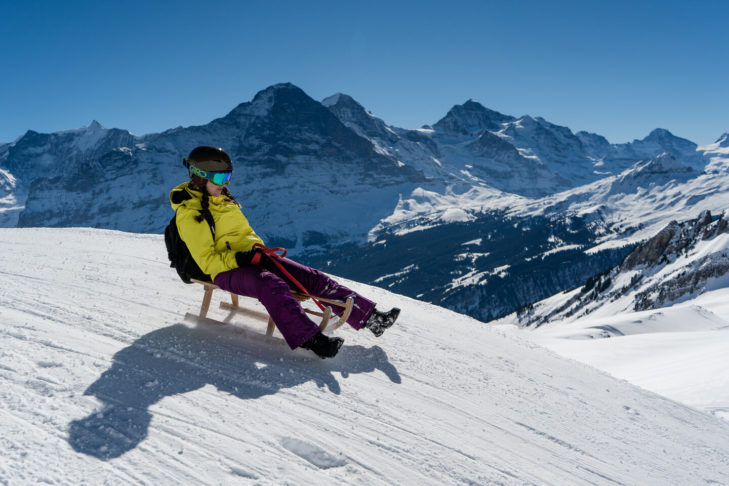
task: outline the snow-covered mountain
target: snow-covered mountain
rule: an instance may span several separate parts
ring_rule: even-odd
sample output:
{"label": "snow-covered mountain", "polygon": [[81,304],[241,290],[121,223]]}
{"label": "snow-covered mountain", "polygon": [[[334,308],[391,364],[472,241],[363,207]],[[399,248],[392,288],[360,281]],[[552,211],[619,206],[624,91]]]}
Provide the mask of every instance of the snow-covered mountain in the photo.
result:
{"label": "snow-covered mountain", "polygon": [[[441,183],[441,187],[424,186],[400,199],[395,210],[369,233],[369,246],[340,251],[337,258],[312,258],[312,262],[350,276],[488,320],[582,283],[589,277],[616,265],[631,249],[673,219],[686,219],[705,209],[718,212],[729,206],[729,178],[726,168],[725,136],[713,146],[702,147],[657,128],[643,139],[624,144],[612,144],[598,135],[571,131],[536,116],[512,117],[494,112],[471,100],[455,107],[438,123],[413,132],[388,126],[347,97],[340,95],[326,102],[339,118],[381,147],[390,147],[390,154]],[[425,136],[430,144],[418,141]]]}
{"label": "snow-covered mountain", "polygon": [[[203,126],[172,129],[160,134],[133,137],[128,134],[115,145],[107,145],[112,132],[95,125],[70,133],[42,135],[29,132],[10,146],[0,164],[17,182],[15,217],[6,216],[7,226],[86,226],[136,231],[161,232],[172,216],[167,201],[169,190],[188,176],[181,164],[182,158],[196,145],[213,144],[225,147],[237,163],[234,189],[260,234],[268,240],[291,248],[317,246],[333,239],[340,244],[356,238],[362,239],[395,206],[399,192],[409,192],[425,180],[421,173],[376,152],[371,143],[343,125],[330,111],[293,85],[284,84],[271,87],[257,94],[251,102],[241,104],[224,117]],[[101,141],[95,145],[88,142],[78,149],[80,139],[90,140],[95,133]]]}
{"label": "snow-covered mountain", "polygon": [[729,418],[729,358],[726,352],[729,341],[729,225],[725,213],[716,218],[704,211],[697,218],[682,222],[673,221],[651,238],[635,247],[618,266],[591,278],[584,285],[521,308],[518,312],[494,322],[504,329],[514,326],[531,339],[563,355],[592,365],[651,390],[725,418]]}
{"label": "snow-covered mountain", "polygon": [[34,198],[28,198],[33,187],[33,194],[49,192],[61,197],[52,200],[52,204],[38,209],[49,212],[42,225],[56,226],[63,221],[69,224],[78,219],[77,224],[82,222],[72,214],[60,221],[49,214],[64,212],[74,207],[74,197],[81,193],[94,193],[98,188],[96,184],[99,178],[124,174],[114,169],[124,169],[128,147],[133,146],[134,136],[125,130],[103,128],[98,122],[94,121],[87,127],[48,134],[42,134],[30,130],[15,142],[0,147],[0,225],[7,227],[22,225],[24,220],[33,221],[34,208],[41,205],[33,203]]}
{"label": "snow-covered mountain", "polygon": [[[367,250],[347,251],[329,266],[333,271],[359,278],[487,320],[505,315],[522,306],[583,284],[586,279],[618,264],[634,245],[651,237],[670,221],[691,218],[705,208],[720,212],[729,205],[729,178],[721,166],[725,156],[716,148],[711,164],[717,169],[698,170],[691,159],[678,159],[667,153],[639,162],[622,172],[570,190],[537,199],[504,193],[490,188],[474,187],[460,194],[455,192],[417,191],[399,202],[395,212],[372,231]],[[328,260],[321,259],[316,264],[324,265]]]}
{"label": "snow-covered mountain", "polygon": [[729,226],[724,213],[717,218],[712,218],[711,212],[705,211],[693,220],[682,222],[673,221],[652,238],[636,246],[619,265],[601,274],[594,275],[582,286],[520,309],[514,316],[521,326],[537,326],[556,321],[574,320],[593,313],[602,316],[629,311],[639,311],[661,308],[693,298],[707,291],[729,286]]}
{"label": "snow-covered mountain", "polygon": [[341,92],[318,103],[292,84],[278,84],[264,90],[223,117],[202,126],[179,128],[140,137],[93,123],[87,128],[51,134],[29,132],[11,144],[0,145],[0,226],[88,226],[128,231],[161,233],[171,216],[167,199],[169,189],[187,177],[180,159],[196,145],[213,144],[226,148],[237,162],[232,188],[250,221],[270,246],[285,246],[297,258],[358,280],[379,285],[488,320],[584,282],[589,276],[617,265],[635,244],[648,238],[672,220],[688,219],[703,210],[717,212],[729,207],[729,143],[726,135],[704,148],[657,128],[642,140],[613,145],[597,134],[573,131],[533,116],[502,115],[472,100],[452,108],[440,121],[416,130],[392,127]]}
{"label": "snow-covered mountain", "polygon": [[[306,352],[245,339],[244,329],[263,324],[230,315],[226,327],[182,321],[183,314],[197,309],[203,292],[198,286],[182,284],[167,263],[161,236],[92,229],[0,228],[0,319],[1,431],[0,484],[34,484],[342,484],[667,485],[729,484],[729,423],[535,346],[520,333],[499,330],[450,311],[352,281],[346,283],[384,306],[399,305],[403,310],[399,322],[380,338],[345,327],[336,332],[346,340],[337,358],[322,361]],[[210,312],[224,320],[227,314],[217,307],[218,295]]]}

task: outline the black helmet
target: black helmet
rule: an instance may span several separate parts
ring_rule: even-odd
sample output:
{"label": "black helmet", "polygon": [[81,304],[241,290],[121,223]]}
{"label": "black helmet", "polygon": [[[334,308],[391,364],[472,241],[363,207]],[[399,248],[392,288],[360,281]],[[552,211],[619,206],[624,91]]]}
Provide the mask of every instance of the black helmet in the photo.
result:
{"label": "black helmet", "polygon": [[232,172],[233,169],[232,162],[229,156],[222,148],[210,146],[198,146],[190,152],[189,156],[183,159],[183,165],[189,169],[190,165],[194,166],[206,172]]}

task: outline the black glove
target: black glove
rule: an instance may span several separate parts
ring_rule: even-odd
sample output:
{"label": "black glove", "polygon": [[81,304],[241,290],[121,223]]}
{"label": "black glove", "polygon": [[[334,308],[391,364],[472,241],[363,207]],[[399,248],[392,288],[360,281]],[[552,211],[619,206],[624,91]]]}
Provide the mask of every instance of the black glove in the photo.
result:
{"label": "black glove", "polygon": [[262,248],[257,247],[247,251],[242,251],[236,252],[235,257],[237,263],[239,267],[245,266],[246,265],[250,265],[255,255],[262,252]]}

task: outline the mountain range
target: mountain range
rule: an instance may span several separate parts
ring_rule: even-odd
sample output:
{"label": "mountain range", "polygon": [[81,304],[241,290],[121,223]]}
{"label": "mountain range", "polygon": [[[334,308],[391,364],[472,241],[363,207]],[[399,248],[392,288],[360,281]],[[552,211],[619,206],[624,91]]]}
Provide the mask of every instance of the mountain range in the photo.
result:
{"label": "mountain range", "polygon": [[513,117],[493,111],[472,100],[453,107],[439,122],[412,130],[389,126],[349,96],[339,93],[317,102],[293,84],[272,85],[224,116],[202,126],[182,127],[138,137],[123,129],[104,129],[97,121],[84,128],[47,134],[29,131],[12,143],[0,144],[0,227],[85,226],[141,233],[161,233],[171,216],[168,201],[169,190],[188,177],[180,161],[196,145],[218,145],[228,150],[236,164],[231,191],[242,203],[245,214],[269,246],[285,246],[295,258],[337,274],[376,285],[488,320],[584,283],[589,277],[618,265],[636,244],[652,237],[671,220],[688,220],[704,209],[719,213],[729,206],[729,134],[725,134],[714,144],[702,147],[660,128],[631,143],[612,144],[598,134],[576,132],[534,116]]}

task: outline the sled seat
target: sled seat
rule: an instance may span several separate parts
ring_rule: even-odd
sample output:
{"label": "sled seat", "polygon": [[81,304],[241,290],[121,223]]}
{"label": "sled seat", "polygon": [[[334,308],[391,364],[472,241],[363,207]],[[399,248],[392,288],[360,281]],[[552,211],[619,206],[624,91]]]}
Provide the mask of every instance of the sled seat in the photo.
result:
{"label": "sled seat", "polygon": [[[303,308],[306,313],[320,317],[321,321],[319,325],[321,331],[337,329],[345,322],[351,313],[354,300],[349,296],[345,302],[314,296],[317,300],[330,305],[326,307],[324,313],[317,309]],[[268,326],[266,332],[266,336],[271,337],[276,327],[274,322],[267,312],[247,308],[240,305],[239,297],[246,297],[230,292],[231,302],[220,302],[220,308],[228,310],[232,312],[245,314],[266,321]],[[195,279],[191,279],[191,281],[204,287],[204,293],[199,315],[186,313],[185,317],[222,325],[226,325],[224,322],[213,319],[207,317],[214,291],[221,288],[213,283]],[[339,318],[332,319],[332,305],[343,308],[343,313]],[[306,295],[292,290],[292,294],[298,301],[303,303],[310,298]]]}

